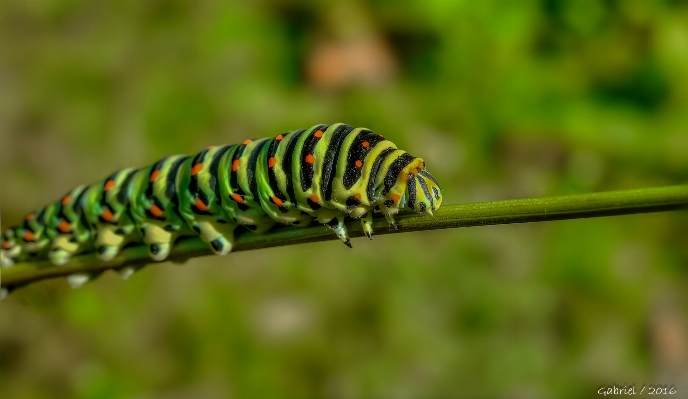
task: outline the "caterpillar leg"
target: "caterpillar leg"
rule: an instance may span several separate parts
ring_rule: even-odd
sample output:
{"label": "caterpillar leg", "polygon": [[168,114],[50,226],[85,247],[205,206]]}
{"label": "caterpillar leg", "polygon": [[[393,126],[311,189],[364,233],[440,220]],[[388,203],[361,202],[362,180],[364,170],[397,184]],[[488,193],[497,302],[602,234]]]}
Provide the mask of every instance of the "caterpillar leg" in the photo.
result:
{"label": "caterpillar leg", "polygon": [[88,274],[84,273],[81,273],[77,274],[73,274],[68,276],[67,279],[68,282],[73,289],[79,288],[80,287],[90,280],[90,276]]}
{"label": "caterpillar leg", "polygon": [[102,274],[102,270],[101,272],[85,273],[78,273],[70,275],[66,278],[68,282],[73,289],[79,288],[88,282],[93,280]]}
{"label": "caterpillar leg", "polygon": [[371,240],[372,240],[372,235],[373,231],[372,227],[373,219],[373,214],[372,210],[362,216],[360,220],[361,220],[362,227],[363,231],[367,237]]}
{"label": "caterpillar leg", "polygon": [[115,269],[116,273],[124,280],[126,280],[130,277],[136,272],[143,268],[145,266],[126,266],[126,267]]}
{"label": "caterpillar leg", "polygon": [[271,222],[262,222],[262,221],[258,224],[243,224],[241,225],[254,233],[258,234],[262,234],[268,231],[274,227],[277,223]]}
{"label": "caterpillar leg", "polygon": [[352,248],[345,225],[344,224],[345,216],[342,215],[332,219],[326,223],[326,226],[333,230],[333,231],[343,242],[346,245],[350,248]]}
{"label": "caterpillar leg", "polygon": [[149,246],[149,256],[156,261],[162,261],[166,259],[170,253],[171,245],[175,240],[177,235],[156,224],[151,223],[142,228],[143,238],[144,243]]}
{"label": "caterpillar leg", "polygon": [[195,228],[204,242],[209,243],[214,252],[219,255],[226,255],[232,250],[234,241],[234,231],[238,226],[235,224],[219,224],[209,221],[197,221]]}
{"label": "caterpillar leg", "polygon": [[0,250],[0,267],[8,267],[13,265],[14,263],[14,259],[7,254],[6,255],[5,251]]}
{"label": "caterpillar leg", "polygon": [[397,230],[397,226],[394,220],[394,219],[393,215],[385,214],[385,217],[388,223],[390,228]]}
{"label": "caterpillar leg", "polygon": [[119,252],[124,245],[131,241],[129,236],[133,231],[133,227],[125,228],[107,225],[109,226],[102,226],[98,231],[95,245],[98,258],[106,262],[112,260]]}
{"label": "caterpillar leg", "polygon": [[102,245],[97,247],[97,251],[96,255],[101,261],[107,262],[111,260],[118,254],[120,247],[118,246],[112,246]]}
{"label": "caterpillar leg", "polygon": [[68,262],[72,255],[78,252],[80,247],[79,243],[75,242],[67,235],[60,235],[54,238],[51,249],[48,256],[52,263],[58,266],[63,265]]}
{"label": "caterpillar leg", "polygon": [[155,243],[149,245],[149,254],[152,259],[156,261],[163,261],[168,257],[171,250],[171,245],[167,243]]}
{"label": "caterpillar leg", "polygon": [[15,259],[18,258],[22,250],[21,246],[17,244],[16,232],[16,228],[8,228],[0,237],[0,267],[7,267],[11,266],[15,263]]}

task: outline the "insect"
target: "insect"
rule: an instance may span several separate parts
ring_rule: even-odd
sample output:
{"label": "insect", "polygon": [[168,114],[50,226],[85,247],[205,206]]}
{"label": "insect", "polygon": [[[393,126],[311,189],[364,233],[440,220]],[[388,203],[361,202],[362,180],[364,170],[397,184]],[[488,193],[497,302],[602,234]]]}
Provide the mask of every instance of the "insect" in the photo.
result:
{"label": "insect", "polygon": [[153,260],[161,261],[167,258],[176,238],[198,235],[220,256],[232,251],[235,230],[241,226],[257,233],[265,232],[278,223],[305,227],[315,220],[330,228],[346,245],[351,246],[344,222],[346,216],[360,220],[365,234],[372,239],[372,219],[374,211],[383,213],[391,226],[395,228],[394,217],[401,209],[431,214],[442,202],[441,190],[435,178],[426,171],[424,160],[399,149],[384,137],[365,128],[356,128],[339,123],[313,127],[258,140],[246,140],[239,144],[208,147],[193,156],[175,155],[166,157],[147,167],[122,169],[95,183],[74,188],[58,201],[28,214],[19,226],[7,229],[0,238],[0,265],[11,266],[16,260],[49,258],[54,265],[63,265],[75,254],[92,251],[103,261],[110,261],[126,244],[144,242]]}

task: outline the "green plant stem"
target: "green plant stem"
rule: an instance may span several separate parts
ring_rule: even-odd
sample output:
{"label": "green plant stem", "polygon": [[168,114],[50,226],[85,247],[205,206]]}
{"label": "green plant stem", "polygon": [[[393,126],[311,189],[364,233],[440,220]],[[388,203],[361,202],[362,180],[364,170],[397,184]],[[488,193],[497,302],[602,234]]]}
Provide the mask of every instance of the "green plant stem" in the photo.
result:
{"label": "green plant stem", "polygon": [[[383,217],[376,217],[373,227],[376,235],[461,227],[559,220],[675,210],[688,207],[688,185],[662,187],[542,198],[508,200],[443,206],[435,212],[434,216],[406,213],[396,215],[397,230],[390,229]],[[7,268],[0,269],[2,286],[12,288],[45,279],[66,276],[77,273],[91,273],[128,266],[139,266],[151,263],[145,246],[139,245],[125,249],[111,262],[101,262],[91,253],[75,256],[64,266],[55,266],[46,260],[19,263]],[[315,224],[304,228],[284,227],[275,229],[262,235],[244,232],[238,234],[234,251],[240,251],[338,239],[329,229],[321,225]],[[179,240],[168,259],[172,261],[182,262],[191,257],[212,255],[207,244],[196,237]],[[346,226],[352,238],[364,236],[359,221],[351,220]]]}

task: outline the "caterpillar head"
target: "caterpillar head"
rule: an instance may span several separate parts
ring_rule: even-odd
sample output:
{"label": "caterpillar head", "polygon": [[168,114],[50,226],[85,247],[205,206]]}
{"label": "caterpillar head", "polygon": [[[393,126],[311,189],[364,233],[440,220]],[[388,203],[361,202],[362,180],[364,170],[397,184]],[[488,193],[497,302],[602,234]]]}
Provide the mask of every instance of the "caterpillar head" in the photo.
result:
{"label": "caterpillar head", "polygon": [[406,202],[406,208],[419,213],[431,213],[438,208],[442,201],[441,189],[435,178],[430,173],[425,170],[425,163],[423,162],[422,166],[411,171],[408,176],[408,182],[405,194]]}
{"label": "caterpillar head", "polygon": [[[439,207],[442,201],[441,191],[439,185],[434,177],[430,173],[425,170],[425,162],[422,158],[414,157],[408,154],[404,153],[398,156],[394,162],[405,157],[407,161],[410,160],[407,164],[398,174],[396,180],[388,191],[383,191],[383,196],[378,200],[381,205],[382,212],[388,215],[393,215],[403,209],[417,212],[430,214]],[[386,179],[396,174],[396,170],[391,168],[384,174]],[[383,183],[388,184],[387,179]]]}

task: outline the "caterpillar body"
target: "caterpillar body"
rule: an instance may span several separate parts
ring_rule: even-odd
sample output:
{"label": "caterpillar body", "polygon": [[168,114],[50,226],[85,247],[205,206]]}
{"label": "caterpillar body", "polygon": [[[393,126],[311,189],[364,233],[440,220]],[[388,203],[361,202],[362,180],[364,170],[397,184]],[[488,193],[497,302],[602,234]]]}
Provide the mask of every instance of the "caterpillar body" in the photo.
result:
{"label": "caterpillar body", "polygon": [[374,210],[382,213],[394,228],[394,217],[401,209],[431,214],[442,202],[441,190],[435,178],[426,171],[424,160],[397,148],[393,143],[365,128],[355,128],[340,123],[331,125],[319,125],[265,139],[247,140],[235,145],[210,146],[193,156],[175,155],[166,157],[147,167],[122,169],[93,184],[77,186],[58,201],[28,214],[20,225],[7,229],[0,238],[0,266],[10,266],[19,260],[48,258],[56,265],[64,265],[73,255],[94,250],[102,261],[110,261],[126,244],[143,242],[148,246],[150,257],[158,262],[166,259],[177,237],[199,235],[217,254],[224,255],[232,250],[235,230],[241,226],[257,233],[265,232],[278,223],[305,227],[315,220],[326,225],[347,245],[351,247],[344,223],[345,217],[360,219],[366,235],[372,239],[372,218]]}

